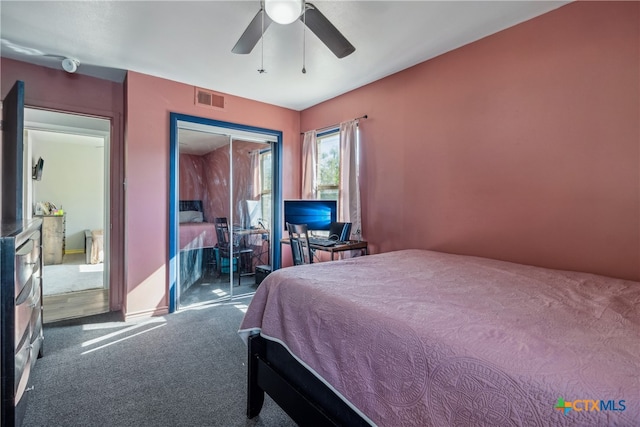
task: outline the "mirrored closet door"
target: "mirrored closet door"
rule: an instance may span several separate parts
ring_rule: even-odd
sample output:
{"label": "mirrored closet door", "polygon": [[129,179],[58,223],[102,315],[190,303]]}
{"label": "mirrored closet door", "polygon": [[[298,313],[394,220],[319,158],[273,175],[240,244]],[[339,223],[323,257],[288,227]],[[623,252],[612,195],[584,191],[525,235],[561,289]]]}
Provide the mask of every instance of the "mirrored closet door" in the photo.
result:
{"label": "mirrored closet door", "polygon": [[255,292],[262,276],[261,272],[271,266],[273,242],[272,233],[272,143],[262,136],[244,132],[228,132],[217,127],[191,123],[181,123],[177,130],[178,154],[178,213],[177,296],[178,308],[213,302]]}

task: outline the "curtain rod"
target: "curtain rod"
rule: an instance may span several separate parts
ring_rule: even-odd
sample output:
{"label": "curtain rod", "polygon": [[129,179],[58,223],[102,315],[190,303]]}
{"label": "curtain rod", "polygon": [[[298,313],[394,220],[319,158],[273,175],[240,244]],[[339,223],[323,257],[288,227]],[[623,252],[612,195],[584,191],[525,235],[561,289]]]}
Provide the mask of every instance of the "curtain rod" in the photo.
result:
{"label": "curtain rod", "polygon": [[[316,132],[319,133],[323,131],[338,127],[341,124],[336,124],[328,126],[320,129],[316,129]],[[368,115],[366,113],[364,116],[358,117],[352,120],[368,119]],[[304,135],[305,133],[306,132],[301,132],[300,135]]]}

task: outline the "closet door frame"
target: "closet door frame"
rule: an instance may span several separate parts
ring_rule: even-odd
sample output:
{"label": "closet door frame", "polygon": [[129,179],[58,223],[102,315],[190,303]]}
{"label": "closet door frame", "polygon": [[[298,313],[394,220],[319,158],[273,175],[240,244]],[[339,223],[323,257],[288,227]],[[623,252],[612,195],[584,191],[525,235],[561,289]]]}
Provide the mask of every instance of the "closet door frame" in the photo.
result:
{"label": "closet door frame", "polygon": [[272,256],[271,263],[274,270],[280,265],[280,245],[275,243],[280,241],[282,233],[279,226],[282,222],[281,204],[282,200],[282,175],[281,171],[282,157],[282,131],[250,126],[171,112],[170,117],[170,163],[169,222],[168,226],[169,232],[168,258],[169,274],[168,286],[169,302],[169,313],[175,312],[179,305],[178,279],[179,259],[179,227],[178,223],[179,191],[179,149],[178,132],[181,123],[189,123],[225,129],[230,136],[234,137],[234,132],[243,133],[253,133],[273,142],[271,146],[272,150],[272,218],[270,250]]}

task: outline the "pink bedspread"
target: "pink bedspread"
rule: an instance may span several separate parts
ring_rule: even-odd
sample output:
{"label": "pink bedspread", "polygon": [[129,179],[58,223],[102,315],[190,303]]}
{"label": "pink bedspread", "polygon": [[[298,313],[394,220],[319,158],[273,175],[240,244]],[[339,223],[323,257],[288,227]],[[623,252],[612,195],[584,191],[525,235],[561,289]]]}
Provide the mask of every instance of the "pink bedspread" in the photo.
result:
{"label": "pink bedspread", "polygon": [[213,247],[216,245],[217,241],[216,233],[214,224],[203,222],[197,222],[195,223],[181,223],[179,227],[179,238],[180,250],[185,250],[208,247]]}
{"label": "pink bedspread", "polygon": [[[259,330],[263,336],[284,342],[291,353],[332,386],[374,424],[389,426],[453,426],[640,425],[640,283],[582,273],[559,271],[480,258],[416,250],[410,250],[282,269],[268,275],[257,291],[241,325],[240,336]],[[566,412],[555,408],[560,398],[574,406]]]}

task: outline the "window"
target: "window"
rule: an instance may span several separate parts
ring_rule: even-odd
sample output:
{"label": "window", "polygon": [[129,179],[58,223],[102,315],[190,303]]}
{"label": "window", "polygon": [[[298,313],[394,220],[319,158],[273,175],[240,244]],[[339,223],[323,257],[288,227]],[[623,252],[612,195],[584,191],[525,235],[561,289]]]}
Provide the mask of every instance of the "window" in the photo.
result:
{"label": "window", "polygon": [[316,168],[317,195],[317,199],[338,200],[339,192],[339,168],[340,154],[339,133],[337,129],[317,136],[317,170]]}
{"label": "window", "polygon": [[341,123],[339,129],[334,127],[327,131],[319,132],[313,130],[305,132],[302,144],[302,165],[301,199],[337,200],[338,204],[338,221],[351,222],[353,230],[361,231],[361,210],[359,188],[359,146],[358,119]]}
{"label": "window", "polygon": [[262,217],[266,222],[265,226],[270,227],[271,221],[272,193],[272,159],[271,150],[266,150],[260,153],[260,196]]}

